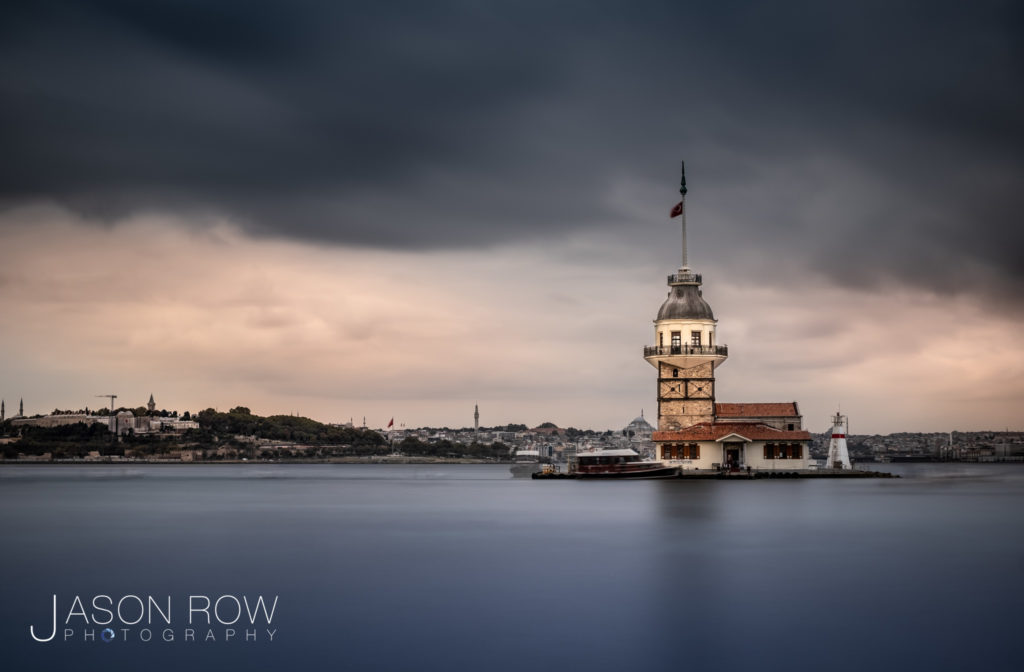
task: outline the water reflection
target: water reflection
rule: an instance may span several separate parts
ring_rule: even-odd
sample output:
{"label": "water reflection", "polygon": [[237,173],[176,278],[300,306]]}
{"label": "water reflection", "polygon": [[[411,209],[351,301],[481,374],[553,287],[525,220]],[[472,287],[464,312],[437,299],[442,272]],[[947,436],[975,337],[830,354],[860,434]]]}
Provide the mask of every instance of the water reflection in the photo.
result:
{"label": "water reflection", "polygon": [[[907,478],[833,481],[547,482],[512,480],[501,465],[243,465],[174,467],[21,467],[0,469],[0,505],[9,513],[0,524],[5,542],[0,571],[7,578],[0,607],[0,644],[14,669],[166,669],[258,666],[404,670],[688,669],[1008,669],[1018,605],[1024,594],[1024,540],[1017,534],[1024,509],[1024,470],[991,464],[950,471],[928,465],[897,465]],[[82,643],[41,649],[30,645],[22,605],[35,605],[52,594],[186,594],[191,591],[280,593],[282,638],[273,645],[147,648],[141,645],[105,650]]]}

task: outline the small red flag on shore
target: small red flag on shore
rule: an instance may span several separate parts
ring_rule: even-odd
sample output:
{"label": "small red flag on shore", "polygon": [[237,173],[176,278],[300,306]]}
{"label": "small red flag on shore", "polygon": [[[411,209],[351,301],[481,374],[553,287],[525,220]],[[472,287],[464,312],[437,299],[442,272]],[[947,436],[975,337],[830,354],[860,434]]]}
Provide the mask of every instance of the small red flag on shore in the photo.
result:
{"label": "small red flag on shore", "polygon": [[681,215],[683,211],[683,202],[681,201],[673,207],[670,213],[670,219]]}
{"label": "small red flag on shore", "polygon": [[389,428],[393,427],[394,421],[393,417],[389,422],[387,426],[387,428]]}

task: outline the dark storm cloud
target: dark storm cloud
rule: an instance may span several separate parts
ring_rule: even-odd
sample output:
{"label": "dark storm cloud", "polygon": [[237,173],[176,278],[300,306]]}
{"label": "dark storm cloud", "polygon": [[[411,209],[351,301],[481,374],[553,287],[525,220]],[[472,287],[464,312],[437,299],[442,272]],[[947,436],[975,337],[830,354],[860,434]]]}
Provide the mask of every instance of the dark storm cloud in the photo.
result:
{"label": "dark storm cloud", "polygon": [[749,253],[813,268],[846,285],[889,279],[945,292],[957,289],[948,270],[959,269],[1008,296],[1023,290],[1021,262],[1024,161],[1021,12],[1013,3],[732,3],[624,2],[536,3],[124,2],[8,3],[0,11],[0,141],[0,198],[9,205],[40,198],[55,199],[86,213],[110,216],[148,208],[221,212],[240,219],[255,233],[393,247],[477,245],[557,234],[588,226],[628,225],[603,196],[618,177],[665,183],[665,201],[650,205],[656,218],[671,205],[677,160],[688,159],[695,214],[702,208],[720,218],[708,239],[709,254],[744,246]]}

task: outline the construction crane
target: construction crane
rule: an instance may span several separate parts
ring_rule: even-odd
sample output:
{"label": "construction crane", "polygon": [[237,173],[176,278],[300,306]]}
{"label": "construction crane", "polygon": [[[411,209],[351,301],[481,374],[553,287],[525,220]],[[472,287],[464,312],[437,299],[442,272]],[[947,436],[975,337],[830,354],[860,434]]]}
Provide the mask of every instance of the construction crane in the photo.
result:
{"label": "construction crane", "polygon": [[117,419],[114,413],[114,402],[118,395],[112,394],[108,394],[104,395],[95,395],[98,397],[110,398],[111,402],[111,411],[110,415],[111,417],[110,424],[111,430],[113,433],[113,437],[117,437]]}
{"label": "construction crane", "polygon": [[111,402],[111,414],[114,410],[114,401],[118,395],[110,394],[102,394],[100,395],[95,395],[98,397],[110,398]]}

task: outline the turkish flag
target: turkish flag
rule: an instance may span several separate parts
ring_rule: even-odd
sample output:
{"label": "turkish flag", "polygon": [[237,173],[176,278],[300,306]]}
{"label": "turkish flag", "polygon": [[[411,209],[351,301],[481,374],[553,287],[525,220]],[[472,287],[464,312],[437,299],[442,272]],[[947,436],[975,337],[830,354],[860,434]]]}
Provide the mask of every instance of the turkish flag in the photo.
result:
{"label": "turkish flag", "polygon": [[683,213],[683,202],[681,201],[673,207],[670,213],[670,218],[673,218],[679,216]]}
{"label": "turkish flag", "polygon": [[393,417],[389,422],[387,426],[387,428],[391,428],[393,426],[394,422]]}

